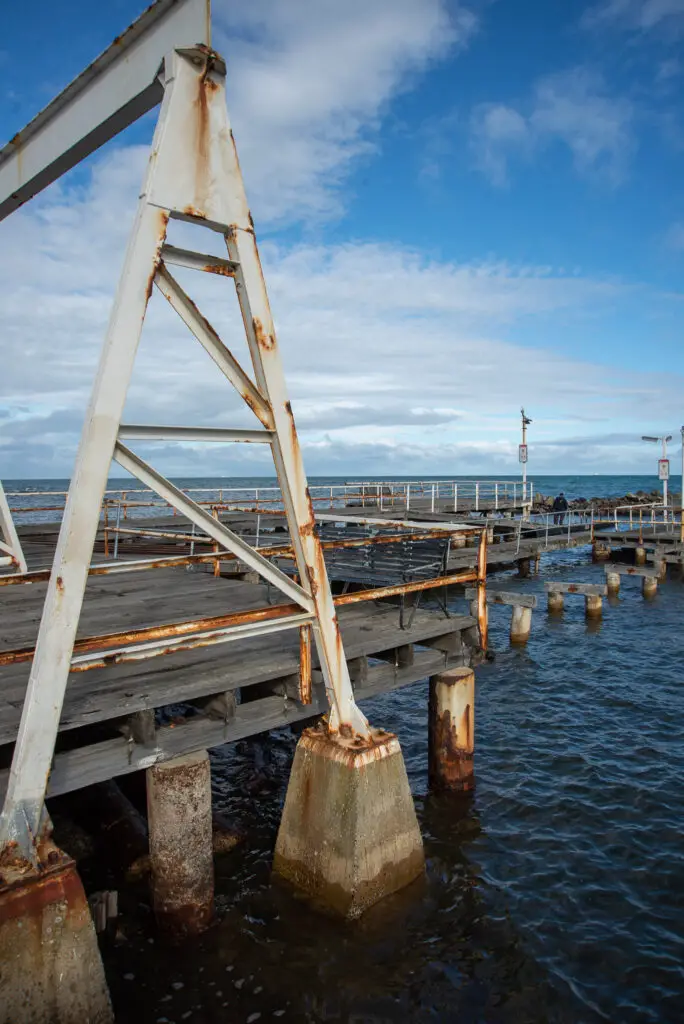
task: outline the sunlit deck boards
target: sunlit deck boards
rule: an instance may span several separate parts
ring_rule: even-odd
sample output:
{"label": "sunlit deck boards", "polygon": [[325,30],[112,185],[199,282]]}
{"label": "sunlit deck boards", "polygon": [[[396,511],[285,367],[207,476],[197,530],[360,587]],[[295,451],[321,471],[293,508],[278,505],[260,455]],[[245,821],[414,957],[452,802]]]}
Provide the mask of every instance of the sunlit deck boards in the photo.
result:
{"label": "sunlit deck boards", "polygon": [[[249,688],[294,676],[299,670],[298,631],[290,629],[280,633],[169,654],[148,660],[70,674],[60,726],[61,744],[75,747],[56,754],[50,792],[61,792],[140,767],[152,760],[261,732],[326,710],[325,695],[314,670],[313,705],[302,705],[284,688],[250,701]],[[89,578],[78,637],[206,617],[268,605],[266,586],[215,577],[181,568]],[[400,629],[397,605],[366,602],[339,608],[341,632],[359,699],[413,682],[442,669],[449,658],[443,647],[460,652],[460,643],[441,642],[439,638],[453,638],[476,624],[469,616],[445,616],[441,610],[418,608],[408,628]],[[0,587],[0,653],[35,643],[46,584]],[[30,663],[0,666],[0,753],[6,766],[19,723]],[[129,741],[116,730],[133,714],[174,704],[193,704],[193,716],[181,723],[158,727],[153,748]],[[243,698],[230,721],[222,722],[201,714],[202,698],[239,689]],[[393,663],[386,653],[401,648],[404,654]],[[366,659],[381,655],[380,663],[368,666]],[[90,727],[101,727],[96,743]],[[280,599],[271,591],[273,604]]]}

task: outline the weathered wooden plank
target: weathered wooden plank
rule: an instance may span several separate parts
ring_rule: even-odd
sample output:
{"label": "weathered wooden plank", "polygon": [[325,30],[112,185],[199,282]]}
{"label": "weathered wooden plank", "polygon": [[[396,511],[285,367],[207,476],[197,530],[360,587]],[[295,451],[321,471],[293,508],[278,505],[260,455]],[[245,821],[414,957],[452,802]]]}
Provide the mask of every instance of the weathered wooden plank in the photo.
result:
{"label": "weathered wooden plank", "polygon": [[562,593],[577,594],[587,596],[604,596],[608,593],[606,585],[596,584],[549,582],[544,584],[544,590],[548,593]]}
{"label": "weathered wooden plank", "polygon": [[[534,608],[538,607],[538,600],[536,595],[532,595],[522,594],[515,592],[493,591],[488,589],[486,595],[486,603],[489,605],[501,605]],[[473,600],[477,598],[477,590],[474,588],[467,588],[465,592],[466,599]]]}
{"label": "weathered wooden plank", "polygon": [[[217,746],[289,724],[328,710],[323,686],[312,679],[312,704],[302,705],[279,695],[236,706],[235,715],[228,721],[218,720],[203,715],[190,718],[172,728],[167,726],[156,731],[156,748],[142,747],[123,738],[117,738],[56,754],[48,786],[48,797],[55,796],[92,784],[145,768],[159,762],[193,751]],[[448,667],[449,659],[442,652],[416,651],[414,664],[405,668],[384,664],[369,667],[365,680],[356,687],[356,698],[361,700],[416,682]],[[4,795],[9,771],[5,770],[0,773],[0,800]]]}
{"label": "weathered wooden plank", "polygon": [[[297,671],[299,663],[298,636],[294,630],[276,635],[172,654],[148,661],[72,674],[67,688],[60,727],[62,731],[178,702],[189,701],[279,678]],[[347,658],[352,659],[442,636],[446,630],[458,632],[474,624],[469,616],[445,617],[436,611],[418,610],[410,628],[400,629],[398,609],[393,605],[347,605],[341,610],[340,625]],[[29,667],[25,665],[0,669],[0,695],[5,702],[6,713],[0,717],[0,743],[13,741],[19,723]]]}
{"label": "weathered wooden plank", "polygon": [[623,564],[606,563],[604,567],[606,575],[610,574],[625,575],[650,578],[659,576],[660,571],[657,567],[651,566],[635,566]]}

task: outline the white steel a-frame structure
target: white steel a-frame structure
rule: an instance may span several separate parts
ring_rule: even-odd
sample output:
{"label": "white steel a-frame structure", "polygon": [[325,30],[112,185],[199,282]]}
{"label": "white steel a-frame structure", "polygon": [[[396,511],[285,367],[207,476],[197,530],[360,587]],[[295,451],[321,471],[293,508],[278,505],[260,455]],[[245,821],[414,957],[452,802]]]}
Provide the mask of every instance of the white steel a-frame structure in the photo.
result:
{"label": "white steel a-frame structure", "polygon": [[3,486],[0,480],[0,571],[6,570],[8,566],[11,571],[17,571],[24,574],[27,570],[27,565]]}
{"label": "white steel a-frame structure", "polygon": [[[0,155],[0,219],[160,100],[161,109],[138,207],[87,413],[51,574],[0,826],[0,846],[16,845],[18,856],[33,862],[44,813],[44,798],[102,500],[112,458],[283,592],[295,606],[283,625],[312,628],[330,704],[329,731],[370,735],[367,721],[355,704],[286,387],[256,241],[226,107],[224,61],[210,47],[207,0],[160,0],[33,122]],[[297,565],[299,584],[280,571],[130,450],[126,442],[135,439],[208,440],[261,442],[271,447]],[[156,286],[254,413],[254,429],[242,430],[121,425],[121,417],[150,294]],[[250,354],[253,376],[240,365],[173,276],[174,266],[222,275],[234,281]],[[169,219],[186,220],[225,237],[227,256],[219,258],[165,244]]]}

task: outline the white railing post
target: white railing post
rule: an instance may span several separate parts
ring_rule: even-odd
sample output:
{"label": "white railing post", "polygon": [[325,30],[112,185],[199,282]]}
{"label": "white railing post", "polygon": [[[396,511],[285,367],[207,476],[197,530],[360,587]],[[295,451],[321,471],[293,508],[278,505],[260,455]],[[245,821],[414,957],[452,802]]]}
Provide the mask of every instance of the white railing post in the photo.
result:
{"label": "white railing post", "polygon": [[455,482],[454,485],[454,513],[458,512],[457,511],[458,497],[458,486]]}
{"label": "white railing post", "polygon": [[479,482],[476,482],[475,487],[475,511],[479,511]]}
{"label": "white railing post", "polygon": [[498,510],[498,483],[495,483],[495,510]]}
{"label": "white railing post", "polygon": [[435,509],[435,486],[436,485],[432,484],[431,493],[431,512],[434,513]]}

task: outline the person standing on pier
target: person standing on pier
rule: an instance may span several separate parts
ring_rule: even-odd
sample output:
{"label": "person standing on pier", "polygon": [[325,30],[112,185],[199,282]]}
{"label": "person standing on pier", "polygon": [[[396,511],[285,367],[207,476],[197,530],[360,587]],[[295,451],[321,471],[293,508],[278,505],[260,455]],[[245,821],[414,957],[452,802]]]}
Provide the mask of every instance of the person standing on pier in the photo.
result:
{"label": "person standing on pier", "polygon": [[554,522],[556,525],[565,523],[565,515],[568,509],[568,503],[562,491],[554,500],[552,508],[554,513]]}

